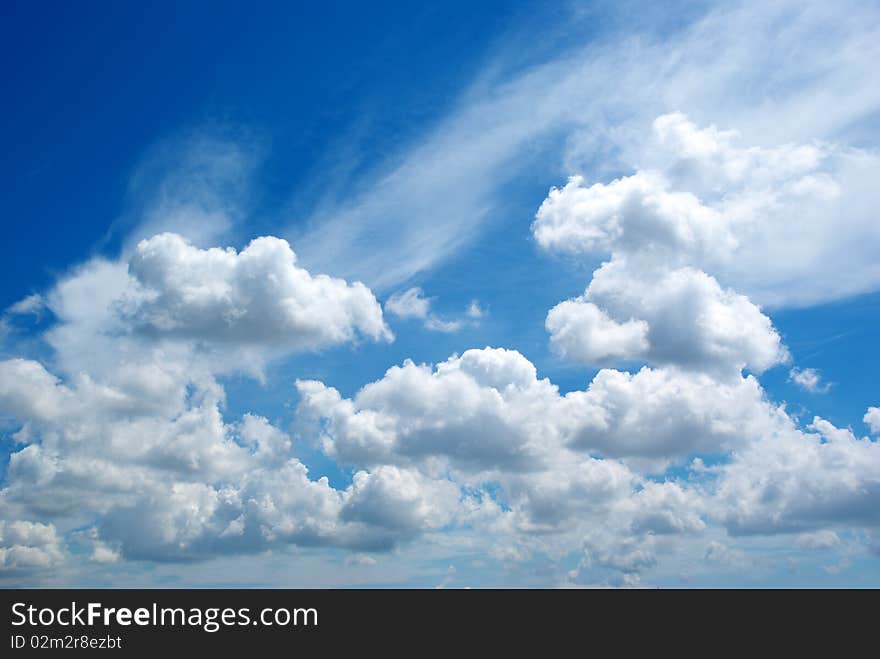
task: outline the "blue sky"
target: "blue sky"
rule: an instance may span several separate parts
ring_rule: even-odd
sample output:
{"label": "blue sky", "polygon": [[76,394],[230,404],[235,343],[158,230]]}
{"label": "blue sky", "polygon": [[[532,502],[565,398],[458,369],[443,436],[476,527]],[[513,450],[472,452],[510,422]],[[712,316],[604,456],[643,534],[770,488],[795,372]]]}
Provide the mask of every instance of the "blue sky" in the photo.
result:
{"label": "blue sky", "polygon": [[4,254],[0,289],[0,444],[5,472],[0,493],[0,579],[7,584],[404,586],[587,585],[706,586],[879,585],[880,398],[877,394],[880,226],[875,216],[878,157],[877,9],[859,1],[833,11],[817,3],[567,3],[356,4],[306,8],[282,3],[163,3],[149,6],[98,2],[64,6],[11,3],[3,8],[3,180]]}

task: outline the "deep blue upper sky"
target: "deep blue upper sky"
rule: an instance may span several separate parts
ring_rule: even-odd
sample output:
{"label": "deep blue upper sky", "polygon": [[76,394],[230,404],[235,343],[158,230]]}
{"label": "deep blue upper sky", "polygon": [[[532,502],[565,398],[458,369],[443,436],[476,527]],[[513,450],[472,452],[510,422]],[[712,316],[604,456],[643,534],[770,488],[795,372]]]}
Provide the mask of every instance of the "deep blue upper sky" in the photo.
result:
{"label": "deep blue upper sky", "polygon": [[444,111],[493,40],[515,13],[502,2],[479,3],[464,13],[453,3],[420,8],[406,3],[245,3],[227,2],[149,3],[86,2],[82,3],[4,3],[0,52],[5,101],[0,112],[3,135],[2,175],[4,182],[0,210],[4,221],[5,241],[16,246],[4,254],[0,284],[0,305],[5,306],[52,281],[53,274],[82,259],[101,239],[111,222],[123,212],[128,181],[138,163],[155,143],[207,123],[244,126],[271,141],[270,157],[259,193],[266,206],[287,197],[303,176],[344,135],[358,129],[375,143],[374,158],[389,153],[417,128]]}

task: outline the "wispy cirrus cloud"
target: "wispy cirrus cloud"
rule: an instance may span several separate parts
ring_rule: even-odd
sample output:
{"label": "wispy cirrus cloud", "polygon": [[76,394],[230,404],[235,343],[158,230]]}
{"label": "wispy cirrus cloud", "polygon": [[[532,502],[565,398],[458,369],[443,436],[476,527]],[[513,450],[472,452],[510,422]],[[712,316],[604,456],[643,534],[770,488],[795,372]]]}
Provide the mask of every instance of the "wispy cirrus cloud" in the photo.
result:
{"label": "wispy cirrus cloud", "polygon": [[[393,167],[373,173],[353,196],[326,199],[304,228],[290,229],[307,265],[364,281],[381,292],[437,265],[478,237],[503,206],[506,186],[539,160],[545,172],[591,171],[601,179],[640,164],[645,157],[642,136],[656,115],[682,110],[699,123],[736,127],[745,144],[769,147],[819,140],[836,142],[842,180],[848,191],[845,205],[823,209],[819,224],[846,215],[850,231],[827,233],[828,250],[806,243],[783,272],[774,272],[786,260],[781,252],[763,271],[779,275],[769,289],[756,278],[745,291],[779,304],[812,302],[875,289],[880,279],[872,257],[879,239],[871,221],[876,192],[870,183],[878,171],[877,158],[870,152],[847,153],[848,146],[871,143],[874,111],[880,101],[880,85],[864,84],[878,77],[872,63],[880,53],[877,7],[865,2],[849,2],[845,9],[819,4],[742,2],[709,8],[700,19],[662,31],[628,27],[628,33],[606,35],[582,46],[571,47],[540,64],[511,71],[502,55],[490,63],[451,113],[399,155]],[[562,159],[547,158],[534,145],[547,141],[564,146]],[[828,257],[845,249],[849,267],[829,267]]]}

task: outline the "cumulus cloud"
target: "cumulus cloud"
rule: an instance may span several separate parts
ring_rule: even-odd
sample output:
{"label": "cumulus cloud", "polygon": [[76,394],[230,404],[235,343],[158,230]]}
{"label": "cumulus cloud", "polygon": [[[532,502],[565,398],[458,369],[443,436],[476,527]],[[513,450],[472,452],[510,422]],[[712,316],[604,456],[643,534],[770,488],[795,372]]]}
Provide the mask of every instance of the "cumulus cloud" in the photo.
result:
{"label": "cumulus cloud", "polygon": [[161,234],[140,242],[129,264],[129,272],[134,281],[118,302],[119,315],[137,331],[221,342],[279,344],[296,348],[314,348],[353,340],[358,332],[371,339],[391,340],[391,333],[383,322],[381,309],[369,289],[359,283],[352,284],[323,275],[314,276],[296,265],[296,256],[285,240],[269,237],[255,239],[239,253],[232,249],[198,249],[176,234]]}
{"label": "cumulus cloud", "polygon": [[[586,186],[583,177],[573,176],[562,189],[552,189],[538,210],[531,232],[544,249],[576,255],[611,255],[596,271],[584,294],[553,307],[545,320],[552,346],[565,357],[592,364],[630,359],[731,374],[747,369],[759,373],[790,358],[769,317],[745,295],[723,286],[703,268],[718,270],[734,281],[731,269],[754,257],[751,241],[767,242],[766,226],[790,227],[789,214],[802,213],[821,199],[837,197],[839,190],[831,175],[818,169],[829,155],[815,145],[789,145],[777,148],[737,147],[735,133],[696,126],[679,112],[656,118],[649,152],[653,167],[613,181]],[[800,382],[810,373],[802,372]]]}
{"label": "cumulus cloud", "polygon": [[535,367],[517,352],[501,349],[469,350],[433,368],[408,361],[387,371],[382,379],[364,386],[353,400],[345,399],[334,389],[316,381],[297,381],[297,387],[302,398],[298,411],[301,419],[320,423],[322,448],[330,455],[347,464],[407,464],[434,456],[451,459],[460,469],[478,471],[489,469],[525,469],[541,459],[547,445],[561,440],[550,419],[542,420],[528,411],[559,402],[556,388],[546,380],[537,380]]}
{"label": "cumulus cloud", "polygon": [[562,189],[552,189],[538,211],[532,228],[536,241],[546,249],[574,254],[587,253],[637,253],[643,257],[648,255],[674,263],[694,262],[694,256],[735,247],[735,242],[717,211],[702,205],[697,197],[688,192],[668,191],[669,185],[661,174],[653,172],[640,172],[634,175],[615,180],[608,184],[598,183],[585,188],[583,176],[573,176]]}
{"label": "cumulus cloud", "polygon": [[[582,176],[573,176],[562,189],[553,189],[540,207],[532,228],[537,242],[546,249],[571,254],[613,254],[615,259],[663,264],[671,268],[689,266],[714,274],[764,304],[806,304],[863,290],[866,282],[839,277],[819,282],[807,269],[834,262],[834,252],[855,236],[874,242],[869,230],[870,216],[859,202],[864,183],[880,164],[875,154],[826,143],[785,144],[772,146],[741,146],[739,133],[710,126],[701,128],[679,112],[658,116],[649,138],[637,153],[636,172],[606,183],[587,184]],[[865,276],[876,283],[877,268],[866,263]],[[839,231],[839,217],[847,216],[847,231]],[[863,247],[852,245],[855,254],[863,254]]]}
{"label": "cumulus cloud", "polygon": [[[380,552],[441,530],[470,544],[485,536],[484,551],[509,563],[583,552],[585,558],[574,579],[628,584],[716,524],[735,534],[820,533],[844,524],[875,528],[877,444],[817,419],[803,432],[783,409],[768,402],[753,376],[718,381],[710,374],[667,367],[628,372],[602,369],[585,389],[563,394],[516,350],[473,349],[433,366],[404,362],[348,399],[321,382],[299,381],[298,432],[340,464],[357,466],[351,485],[335,489],[326,478],[314,478],[293,452],[294,438],[254,413],[227,421],[222,411],[222,390],[211,380],[167,388],[147,407],[120,381],[108,385],[91,378],[61,380],[35,361],[0,361],[0,413],[21,422],[14,438],[22,446],[11,455],[0,506],[8,519],[54,518],[71,524],[85,514],[95,525],[87,541],[92,562],[193,560],[285,546],[338,547],[357,552]],[[693,454],[723,457],[684,480],[646,476],[687,464]],[[59,548],[51,560],[67,560]]]}
{"label": "cumulus cloud", "polygon": [[797,545],[804,548],[813,549],[827,549],[839,545],[841,541],[837,533],[828,529],[819,531],[800,534],[796,539]]}
{"label": "cumulus cloud", "polygon": [[66,553],[61,540],[58,536],[54,525],[22,520],[7,521],[0,519],[0,567],[5,571],[45,570],[62,564],[66,558]]}
{"label": "cumulus cloud", "polygon": [[704,556],[706,562],[728,568],[745,569],[751,567],[751,561],[745,552],[739,549],[732,548],[718,541],[711,541],[707,547]]}
{"label": "cumulus cloud", "polygon": [[460,496],[460,490],[454,483],[442,480],[431,480],[414,471],[403,470],[393,466],[381,466],[371,473],[359,470],[354,476],[352,485],[346,495],[341,518],[360,521],[406,533],[412,533],[443,526],[451,520],[456,510]]}
{"label": "cumulus cloud", "polygon": [[298,411],[306,437],[317,431],[322,451],[344,464],[391,465],[435,478],[448,476],[468,490],[481,490],[487,482],[496,484],[482,495],[482,502],[467,519],[479,528],[487,525],[496,541],[487,551],[505,561],[523,561],[537,555],[589,550],[600,569],[636,578],[638,571],[656,563],[656,553],[670,550],[678,538],[702,532],[707,508],[701,492],[672,482],[652,482],[638,468],[662,469],[694,451],[722,452],[760,438],[779,413],[762,401],[762,392],[754,379],[743,379],[737,384],[720,384],[705,374],[645,369],[634,375],[617,371],[602,371],[586,390],[561,395],[552,382],[538,378],[535,367],[516,351],[489,348],[467,351],[433,367],[408,362],[389,370],[383,378],[365,386],[350,400],[320,382],[297,382],[302,398]]}
{"label": "cumulus cloud", "polygon": [[539,470],[565,458],[560,452],[570,448],[614,457],[665,463],[696,452],[717,453],[759,436],[773,426],[776,415],[754,377],[721,383],[707,375],[671,369],[644,368],[635,374],[608,369],[599,372],[587,389],[562,395],[549,380],[537,378],[535,367],[516,351],[489,348],[465,352],[433,368],[408,362],[390,369],[381,380],[365,385],[353,399],[342,398],[336,390],[316,381],[297,382],[302,399],[298,410],[301,420],[310,420],[319,431],[322,449],[342,462],[352,464],[437,465],[436,459],[463,472],[509,471],[524,472]]}
{"label": "cumulus cloud", "polygon": [[736,453],[735,458],[721,470],[717,493],[722,520],[730,532],[737,534],[816,531],[836,525],[876,526],[880,521],[877,504],[880,497],[880,444],[867,438],[857,438],[847,429],[841,429],[817,416],[804,433],[788,423],[776,432]]}
{"label": "cumulus cloud", "polygon": [[863,418],[864,423],[868,425],[873,434],[880,434],[880,408],[876,407],[869,407]]}
{"label": "cumulus cloud", "polygon": [[[592,363],[616,359],[643,360],[665,368],[641,371],[636,377],[607,370],[598,373],[587,393],[605,381],[631,383],[664,377],[667,381],[644,391],[622,389],[620,412],[610,418],[650,421],[652,447],[665,446],[664,417],[651,415],[655,398],[671,410],[675,437],[715,437],[714,447],[691,443],[683,452],[723,454],[727,459],[709,470],[714,479],[702,496],[706,514],[735,535],[822,532],[837,524],[873,527],[878,524],[878,444],[817,417],[804,431],[782,409],[764,402],[756,380],[740,376],[744,368],[757,373],[788,360],[788,353],[769,318],[746,296],[724,287],[707,270],[741,285],[761,298],[768,289],[754,288],[750,283],[790,274],[790,263],[819,246],[805,244],[800,230],[792,235],[793,217],[810,225],[809,241],[833,231],[830,208],[839,201],[853,160],[872,157],[821,144],[790,144],[773,147],[740,147],[736,132],[697,126],[678,112],[655,119],[652,140],[642,152],[645,161],[633,175],[586,187],[582,178],[574,176],[564,188],[552,190],[539,209],[531,229],[538,244],[549,250],[571,254],[611,256],[594,273],[584,295],[556,306],[546,317],[552,345],[565,356]],[[715,413],[711,424],[703,415],[712,404],[685,406],[678,401],[690,398],[684,380],[668,376],[679,369],[696,370],[717,383],[711,398],[731,414],[728,431],[739,440],[720,441],[725,415]],[[792,369],[790,379],[807,390],[822,391],[817,371]],[[751,381],[751,396],[719,399],[722,381],[738,391]],[[639,436],[636,425],[619,433],[618,448]],[[711,545],[707,557],[729,556],[722,545]],[[789,250],[784,256],[768,253],[768,245]],[[798,284],[785,298],[796,300]]]}
{"label": "cumulus cloud", "polygon": [[547,316],[546,327],[551,336],[552,347],[563,356],[587,363],[600,363],[604,361],[619,359],[635,359],[644,355],[650,346],[647,337],[649,324],[643,320],[628,320],[620,323],[611,318],[599,307],[583,298],[563,302],[551,309]]}
{"label": "cumulus cloud", "polygon": [[[5,514],[70,520],[86,516],[97,518],[96,535],[91,538],[93,561],[108,562],[117,558],[159,560],[192,559],[233,552],[252,551],[284,544],[386,549],[417,533],[452,521],[460,498],[457,485],[391,467],[359,472],[349,489],[334,490],[325,477],[312,481],[305,466],[291,454],[291,437],[261,417],[246,413],[239,422],[231,423],[222,418],[220,390],[216,385],[187,382],[165,406],[145,407],[132,391],[84,379],[68,384],[47,372],[41,364],[24,360],[0,361],[0,414],[17,419],[22,426],[13,439],[23,446],[10,455],[6,484],[0,492],[0,507]],[[3,537],[11,543],[6,560],[22,564],[24,553],[37,555],[31,545],[15,540],[18,527],[9,527]]]}
{"label": "cumulus cloud", "polygon": [[[779,335],[762,309],[699,268],[739,241],[738,233],[724,229],[723,211],[706,206],[695,192],[668,191],[659,177],[636,178],[589,189],[576,181],[549,196],[535,223],[538,242],[609,254],[582,296],[558,304],[546,316],[553,348],[568,358],[593,364],[624,361],[649,363],[633,372],[603,367],[586,386],[563,393],[521,353],[501,348],[472,349],[434,365],[405,361],[348,397],[324,382],[299,379],[296,433],[344,468],[352,467],[351,484],[334,487],[326,477],[315,478],[295,453],[295,438],[257,413],[228,418],[219,374],[243,368],[250,358],[368,339],[389,340],[381,308],[367,287],[304,271],[286,241],[260,237],[242,250],[197,247],[171,233],[141,241],[125,261],[93,260],[64,278],[44,299],[57,321],[45,336],[55,351],[55,369],[29,359],[0,361],[0,414],[16,426],[0,506],[6,520],[51,520],[67,532],[39,522],[3,530],[3,559],[8,566],[51,567],[68,561],[62,538],[87,524],[90,562],[197,560],[295,545],[379,553],[442,532],[508,563],[584,555],[572,579],[631,585],[683,546],[704,548],[708,528],[738,535],[796,534],[803,545],[842,526],[876,529],[878,444],[817,418],[803,431],[783,408],[768,401],[754,375],[789,358]],[[443,324],[420,288],[389,297],[384,309],[393,316]],[[713,131],[679,151],[711,159]],[[808,152],[770,161],[797,171]],[[746,164],[723,172],[732,181],[755,164],[746,157]],[[708,561],[725,562],[723,545],[710,545]],[[484,313],[476,302],[465,315],[474,320]],[[586,217],[597,220],[568,227],[566,221]],[[864,420],[876,432],[872,407]],[[572,228],[579,235],[553,236]]]}
{"label": "cumulus cloud", "polygon": [[745,297],[729,289],[723,289],[714,278],[701,271],[686,267],[677,269],[650,268],[632,259],[614,259],[598,268],[584,295],[561,303],[548,312],[546,323],[553,347],[564,356],[591,364],[600,364],[618,360],[643,360],[656,364],[672,364],[703,370],[740,372],[744,367],[758,373],[787,359],[787,352],[769,318]]}
{"label": "cumulus cloud", "polygon": [[[23,359],[0,360],[0,417],[13,425],[16,448],[10,456],[0,500],[4,519],[60,519],[67,528],[88,517],[94,522],[94,535],[87,538],[93,562],[106,563],[120,559],[181,560],[288,544],[377,548],[387,549],[414,531],[377,525],[342,510],[348,495],[331,487],[326,479],[311,480],[304,465],[292,455],[290,436],[261,416],[248,413],[230,421],[224,417],[225,392],[215,375],[242,367],[245,357],[324,347],[358,339],[391,339],[378,303],[365,286],[310,273],[296,266],[295,256],[285,240],[258,238],[241,251],[197,248],[173,233],[142,240],[127,261],[93,260],[60,280],[46,298],[56,321],[45,336],[55,351],[57,371],[51,372],[40,362]],[[374,487],[373,503],[393,491]]]}
{"label": "cumulus cloud", "polygon": [[[656,563],[658,554],[672,550],[660,537],[681,538],[705,532],[711,521],[735,535],[829,533],[837,524],[876,527],[878,445],[818,418],[804,431],[782,408],[767,401],[755,377],[719,380],[709,374],[669,368],[644,368],[634,374],[610,369],[600,370],[587,389],[562,395],[549,381],[538,379],[534,366],[513,350],[488,349],[468,351],[433,367],[409,363],[390,369],[382,379],[367,385],[349,400],[319,382],[298,382],[302,398],[298,414],[318,430],[323,451],[344,463],[393,465],[427,474],[448,474],[468,487],[495,481],[504,509],[492,515],[492,529],[513,545],[492,549],[497,555],[522,560],[536,552],[551,552],[534,534],[560,534],[554,542],[570,551],[580,547],[592,555],[591,565],[633,576]],[[647,480],[643,473],[683,464],[692,455],[723,456],[714,465],[693,471],[693,480],[679,482]],[[583,530],[590,520],[601,520],[604,532]],[[710,559],[717,563],[725,552],[717,546]],[[580,528],[577,542],[567,532]]]}
{"label": "cumulus cloud", "polygon": [[394,338],[384,321],[381,306],[366,286],[308,272],[297,265],[296,256],[286,241],[270,237],[255,239],[242,250],[197,247],[175,234],[162,234],[139,242],[131,254],[116,261],[96,257],[69,272],[44,296],[55,321],[43,335],[54,352],[54,364],[59,375],[77,377],[84,372],[111,384],[123,380],[142,380],[144,388],[161,387],[180,373],[201,381],[223,372],[245,372],[261,378],[265,362],[291,353],[324,349],[367,341],[389,341]]}

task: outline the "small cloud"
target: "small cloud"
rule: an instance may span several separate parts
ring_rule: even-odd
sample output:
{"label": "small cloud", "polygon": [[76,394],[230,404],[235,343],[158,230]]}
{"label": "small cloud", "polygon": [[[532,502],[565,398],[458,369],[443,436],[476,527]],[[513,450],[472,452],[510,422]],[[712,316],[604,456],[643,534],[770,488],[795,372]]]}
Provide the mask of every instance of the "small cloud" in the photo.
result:
{"label": "small cloud", "polygon": [[834,532],[830,530],[822,530],[814,532],[800,534],[796,539],[796,544],[800,547],[808,549],[827,549],[839,545],[841,541],[838,535]]}
{"label": "small cloud", "polygon": [[345,565],[348,566],[371,567],[377,565],[378,561],[372,556],[362,553],[355,553],[346,557],[345,561]]}
{"label": "small cloud", "polygon": [[479,319],[483,317],[487,312],[483,309],[482,309],[477,300],[473,300],[468,307],[466,313],[467,316],[472,319]]}
{"label": "small cloud", "polygon": [[73,535],[91,546],[92,550],[89,559],[92,562],[102,564],[109,564],[119,562],[122,558],[122,553],[100,538],[98,530],[95,526],[83,531],[77,532]]}
{"label": "small cloud", "polygon": [[792,368],[789,373],[789,381],[794,383],[801,388],[812,393],[825,393],[829,390],[831,385],[828,383],[822,384],[820,374],[816,369],[808,368],[802,370],[797,368]]}
{"label": "small cloud", "polygon": [[425,320],[424,327],[430,330],[448,333],[455,332],[462,328],[462,323],[459,321],[446,321],[436,317],[432,316]]}
{"label": "small cloud", "polygon": [[39,315],[44,307],[44,301],[41,295],[36,293],[25,297],[8,307],[7,314],[23,315],[30,314]]}
{"label": "small cloud", "polygon": [[91,554],[91,561],[104,564],[109,563],[114,563],[119,561],[121,557],[120,553],[103,543],[96,543]]}
{"label": "small cloud", "polygon": [[424,293],[422,289],[418,287],[414,287],[405,291],[394,294],[386,301],[384,306],[387,313],[391,314],[404,319],[409,318],[426,319],[430,311],[431,299],[424,297]]}
{"label": "small cloud", "polygon": [[433,331],[448,333],[456,332],[462,328],[463,322],[456,320],[447,320],[431,312],[431,306],[435,298],[426,297],[423,290],[417,286],[394,294],[385,302],[384,308],[387,313],[402,319],[415,319],[422,320],[424,328]]}
{"label": "small cloud", "polygon": [[863,418],[864,423],[868,425],[872,434],[880,435],[880,407],[869,407]]}
{"label": "small cloud", "polygon": [[751,562],[745,553],[739,549],[731,548],[717,541],[713,541],[708,545],[704,555],[704,560],[711,564],[740,569],[748,567]]}

